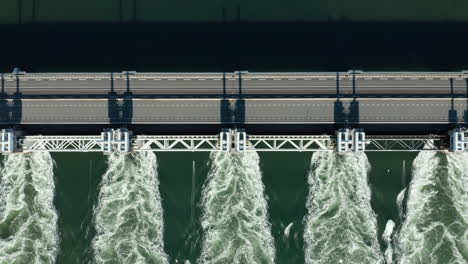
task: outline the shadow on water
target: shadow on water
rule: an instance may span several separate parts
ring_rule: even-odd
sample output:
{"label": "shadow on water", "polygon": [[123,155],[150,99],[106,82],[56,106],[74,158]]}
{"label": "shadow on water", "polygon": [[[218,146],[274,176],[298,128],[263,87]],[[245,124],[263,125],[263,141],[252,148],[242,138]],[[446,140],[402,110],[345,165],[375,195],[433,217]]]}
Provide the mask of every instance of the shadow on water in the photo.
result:
{"label": "shadow on water", "polygon": [[[2,42],[3,50],[17,50],[22,52],[3,53],[0,71],[6,72],[15,67],[19,67],[29,72],[50,71],[66,72],[71,71],[120,71],[132,65],[135,71],[232,71],[241,68],[251,71],[297,71],[306,70],[345,71],[358,68],[364,70],[453,70],[457,71],[468,68],[468,49],[468,24],[459,23],[347,22],[276,23],[163,23],[141,24],[54,24],[0,25],[0,35],[9,41]],[[41,39],[30,46],[31,41],[36,39]],[[446,38],[454,41],[447,42]]]}
{"label": "shadow on water", "polygon": [[56,191],[54,201],[55,206],[59,215],[58,220],[58,227],[60,235],[60,247],[57,258],[57,264],[74,264],[93,263],[93,251],[91,245],[95,232],[93,220],[93,210],[97,203],[99,190],[99,183],[106,169],[106,156],[100,153],[54,153],[53,156],[56,166],[54,167],[55,189]]}

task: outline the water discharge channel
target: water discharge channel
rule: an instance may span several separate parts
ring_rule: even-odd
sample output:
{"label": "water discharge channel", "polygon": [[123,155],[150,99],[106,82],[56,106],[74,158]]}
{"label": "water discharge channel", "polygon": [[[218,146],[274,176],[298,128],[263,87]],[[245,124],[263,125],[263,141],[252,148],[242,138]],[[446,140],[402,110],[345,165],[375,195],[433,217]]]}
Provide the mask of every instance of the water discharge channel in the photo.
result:
{"label": "water discharge channel", "polygon": [[[314,152],[311,157],[298,153],[259,154],[253,151],[241,154],[214,152],[201,160],[198,154],[169,155],[144,152],[122,155],[114,154],[100,158],[104,168],[93,175],[91,163],[84,156],[66,164],[69,159],[44,152],[3,155],[0,172],[0,263],[197,263],[201,264],[218,263],[380,263],[384,264],[397,263],[466,263],[468,259],[467,223],[468,201],[468,154],[426,151],[418,154],[414,161],[401,153],[392,153],[396,158],[375,158],[381,154]],[[88,207],[91,215],[90,221],[81,222],[74,235],[69,235],[72,228],[65,218],[73,210],[80,211],[80,204],[70,198],[71,187],[65,189],[63,181],[90,180],[71,169],[73,163],[90,165],[89,176],[101,179],[94,189],[84,190],[83,197],[90,197],[83,206]],[[393,172],[401,176],[401,186],[398,178],[393,177],[384,181],[396,182],[397,189],[386,183],[376,184],[376,178],[388,176]],[[412,162],[411,179],[406,179],[406,165],[400,160],[394,162],[400,155],[408,165]],[[376,202],[381,199],[388,200],[387,207],[395,208],[398,213],[393,214]],[[287,215],[284,204],[304,208]],[[86,249],[69,246],[70,241],[77,243],[84,241]],[[66,207],[57,201],[57,197],[70,202]],[[299,171],[295,166],[302,166],[303,176],[295,176]],[[384,192],[392,188],[396,190],[394,196]],[[73,251],[74,258],[63,257]],[[284,200],[285,194],[292,196],[290,200]],[[302,195],[299,186],[306,190]]]}

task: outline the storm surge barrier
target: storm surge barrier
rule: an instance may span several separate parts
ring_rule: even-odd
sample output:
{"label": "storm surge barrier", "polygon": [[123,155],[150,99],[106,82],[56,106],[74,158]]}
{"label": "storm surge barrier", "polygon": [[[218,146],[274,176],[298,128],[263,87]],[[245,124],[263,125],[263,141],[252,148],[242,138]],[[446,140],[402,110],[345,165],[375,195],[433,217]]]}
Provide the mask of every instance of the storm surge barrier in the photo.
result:
{"label": "storm surge barrier", "polygon": [[17,152],[36,152],[40,151],[59,152],[103,152],[108,154],[116,152],[122,153],[147,151],[160,152],[210,152],[215,151],[230,152],[269,151],[297,151],[301,152],[316,151],[356,152],[367,151],[404,151],[447,150],[454,152],[463,151],[468,148],[467,129],[460,128],[449,131],[448,135],[367,135],[362,129],[339,129],[335,135],[249,135],[245,131],[234,129],[227,129],[216,135],[132,135],[132,132],[125,129],[107,129],[99,135],[78,136],[42,135],[23,135],[19,132],[12,129],[3,129],[0,134],[0,152],[6,153]]}

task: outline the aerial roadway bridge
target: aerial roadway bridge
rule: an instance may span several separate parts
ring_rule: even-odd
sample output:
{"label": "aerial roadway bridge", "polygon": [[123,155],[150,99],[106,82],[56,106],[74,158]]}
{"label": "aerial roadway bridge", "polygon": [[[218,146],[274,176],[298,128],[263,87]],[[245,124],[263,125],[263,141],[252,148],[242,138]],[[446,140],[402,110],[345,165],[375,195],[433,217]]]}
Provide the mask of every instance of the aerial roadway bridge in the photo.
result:
{"label": "aerial roadway bridge", "polygon": [[[468,122],[468,72],[365,72],[361,71],[333,72],[256,73],[244,71],[212,73],[141,73],[128,71],[117,73],[26,73],[15,69],[14,73],[1,73],[0,108],[0,127],[2,131],[1,152],[30,151],[102,151],[106,153],[118,151],[266,151],[400,151],[445,150],[460,151],[465,149],[465,132],[463,128]],[[97,135],[73,135],[73,131],[63,131],[63,135],[53,134],[46,131],[59,126],[99,127]],[[170,134],[172,127],[181,125],[195,127],[211,126],[217,129],[215,133],[190,135],[190,129],[179,135]],[[279,128],[290,126],[286,133],[275,133]],[[263,132],[274,126],[276,130],[258,134],[258,127]],[[416,135],[410,130],[415,127],[421,127]],[[145,126],[156,126],[149,130],[139,129]],[[30,127],[35,127],[34,134],[30,134]],[[387,129],[399,128],[390,133]],[[324,126],[328,130],[319,132]]]}
{"label": "aerial roadway bridge", "polygon": [[416,124],[447,124],[466,123],[468,119],[468,72],[364,72],[360,71],[303,73],[252,73],[243,71],[228,73],[139,73],[133,72],[111,73],[26,73],[17,70],[12,74],[1,74],[0,109],[0,124],[201,124]]}

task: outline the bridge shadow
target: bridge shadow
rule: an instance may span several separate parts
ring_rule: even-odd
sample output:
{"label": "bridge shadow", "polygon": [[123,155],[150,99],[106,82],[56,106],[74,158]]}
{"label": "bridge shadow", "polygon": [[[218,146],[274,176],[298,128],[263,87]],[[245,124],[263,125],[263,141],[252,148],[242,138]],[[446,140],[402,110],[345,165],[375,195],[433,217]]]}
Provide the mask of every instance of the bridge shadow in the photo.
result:
{"label": "bridge shadow", "polygon": [[335,124],[344,124],[346,121],[346,114],[344,110],[344,106],[342,101],[340,101],[340,96],[341,98],[340,91],[340,79],[339,72],[337,72],[336,75],[336,100],[334,103],[334,120]]}
{"label": "bridge shadow", "polygon": [[8,104],[7,95],[5,91],[5,82],[3,73],[1,73],[0,76],[1,91],[0,92],[0,122],[3,123],[7,123],[9,119],[9,116],[10,108]]}
{"label": "bridge shadow", "polygon": [[108,98],[108,116],[110,124],[131,124],[133,116],[133,94],[131,91],[131,85],[129,75],[127,72],[126,76],[126,90],[123,95],[123,99],[122,102],[119,102],[119,97],[116,91],[115,92],[115,87],[114,83],[115,81],[113,72],[111,74],[110,81],[110,85],[111,89],[107,96]]}
{"label": "bridge shadow", "polygon": [[455,104],[454,99],[455,101],[454,92],[454,85],[453,87],[454,82],[453,78],[450,78],[450,85],[451,103],[451,107],[448,113],[448,119],[451,126],[455,126],[459,124],[458,123],[457,111],[455,108]]}
{"label": "bridge shadow", "polygon": [[340,89],[340,85],[339,72],[337,72],[336,77],[336,100],[334,103],[334,120],[335,124],[349,125],[358,124],[360,118],[359,107],[359,103],[357,100],[358,97],[356,93],[356,82],[355,73],[353,73],[353,78],[352,82],[353,90],[352,100],[349,104],[349,108],[347,112],[345,109],[345,105],[341,99]]}
{"label": "bridge shadow", "polygon": [[238,97],[235,104],[234,114],[235,118],[235,122],[236,126],[240,126],[244,124],[245,122],[245,101],[243,93],[242,74],[243,73],[239,72],[238,75],[239,96]]}
{"label": "bridge shadow", "polygon": [[220,104],[220,117],[222,125],[232,125],[236,127],[243,125],[245,122],[245,101],[242,88],[242,76],[239,72],[238,91],[238,97],[231,97],[227,94],[226,79],[226,74],[227,73],[223,72],[223,79],[222,83],[223,89],[222,87],[223,92]]}
{"label": "bridge shadow", "polygon": [[227,99],[226,80],[226,74],[227,73],[223,72],[223,77],[222,81],[223,91],[222,98],[220,104],[220,120],[222,125],[231,124],[233,123],[232,115],[229,100]]}
{"label": "bridge shadow", "polygon": [[17,124],[21,123],[22,115],[22,94],[20,90],[20,80],[18,74],[16,74],[16,91],[13,96],[13,99],[10,106],[10,118],[9,123],[13,124]]}
{"label": "bridge shadow", "polygon": [[15,93],[12,103],[10,107],[11,116],[10,117],[9,123],[13,124],[17,124],[21,123],[22,117],[22,97],[21,93]]}
{"label": "bridge shadow", "polygon": [[124,94],[123,100],[123,104],[121,106],[122,118],[121,122],[125,124],[131,124],[133,116],[133,95],[131,91],[131,85],[128,71],[126,74],[126,91]]}
{"label": "bridge shadow", "polygon": [[353,100],[350,104],[348,118],[348,122],[351,124],[358,124],[359,122],[359,103],[357,100],[358,96],[356,90],[356,74],[357,73],[353,72],[352,78],[353,96]]}
{"label": "bridge shadow", "polygon": [[465,125],[468,125],[468,78],[466,78],[465,81],[465,88],[466,104],[466,108],[464,112],[464,121]]}
{"label": "bridge shadow", "polygon": [[120,123],[120,108],[118,104],[118,97],[116,91],[115,93],[114,80],[114,75],[115,74],[111,73],[110,80],[110,85],[111,89],[109,93],[108,94],[108,116],[110,124],[116,124]]}

